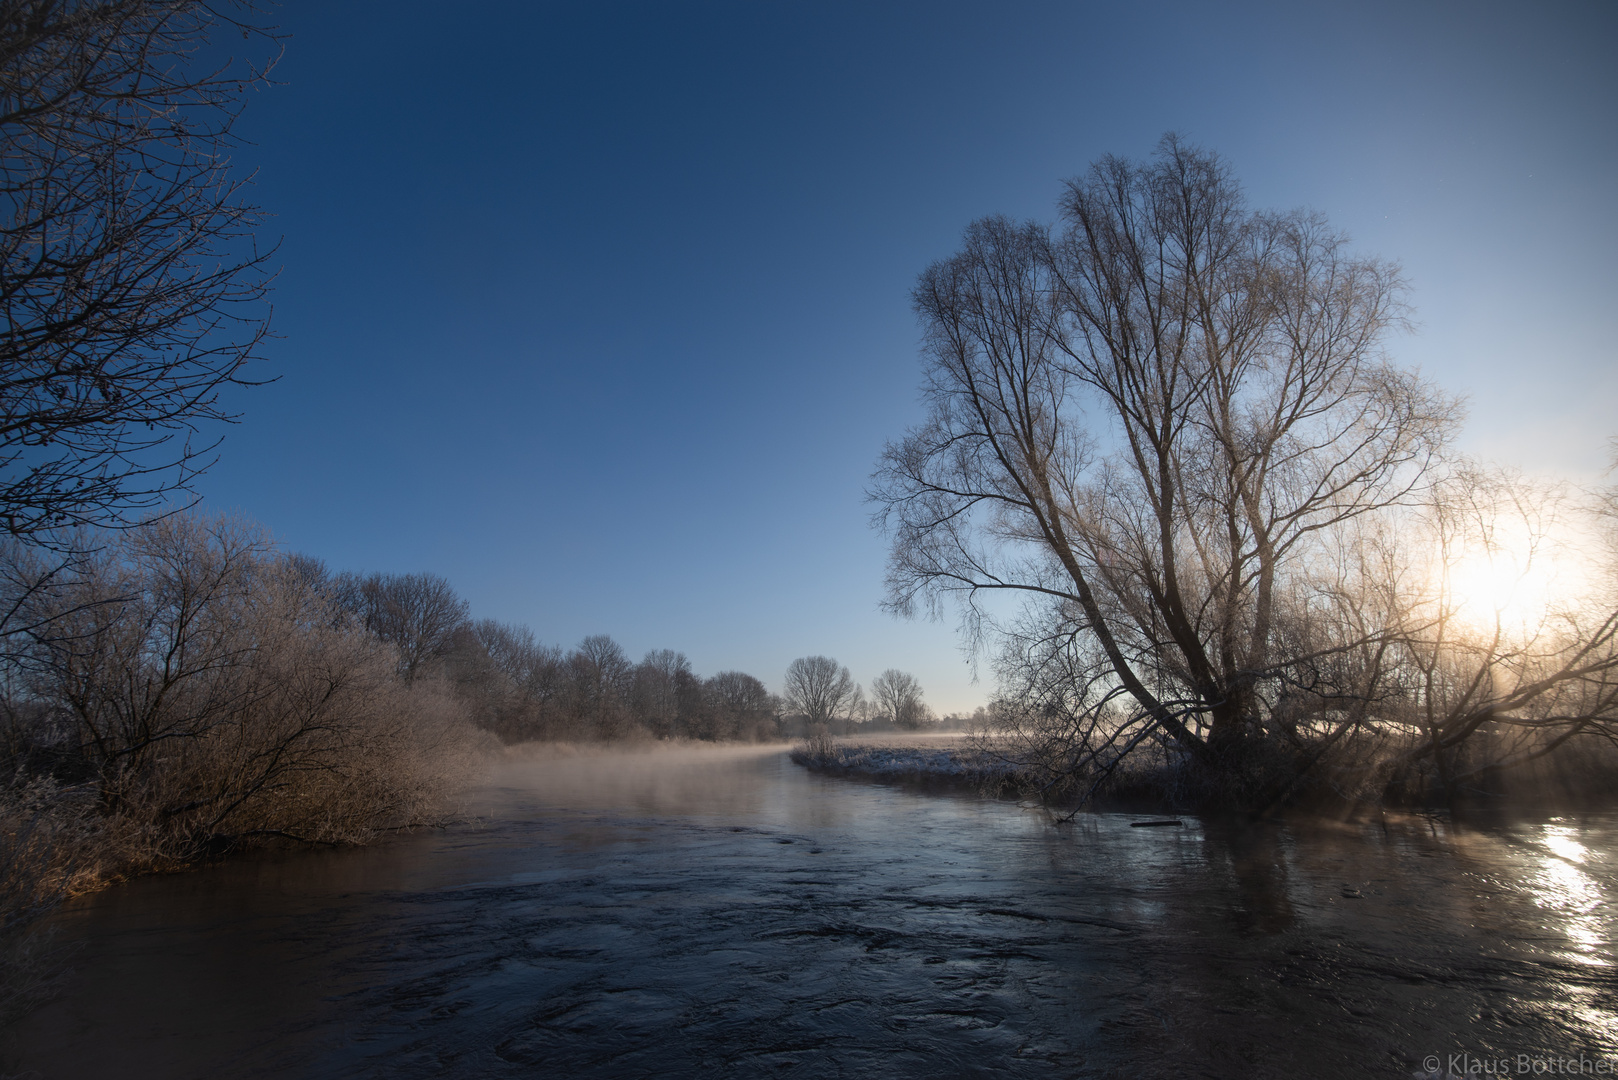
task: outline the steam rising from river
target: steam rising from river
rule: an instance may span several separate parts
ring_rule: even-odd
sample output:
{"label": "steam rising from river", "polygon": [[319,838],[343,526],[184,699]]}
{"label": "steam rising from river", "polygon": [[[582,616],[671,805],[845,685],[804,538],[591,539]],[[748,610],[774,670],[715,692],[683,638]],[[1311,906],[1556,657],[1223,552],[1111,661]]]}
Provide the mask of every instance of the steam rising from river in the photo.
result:
{"label": "steam rising from river", "polygon": [[644,743],[634,744],[526,744],[508,749],[502,758],[490,767],[489,784],[495,791],[524,792],[544,805],[581,809],[589,807],[632,808],[643,813],[662,815],[709,814],[749,814],[759,811],[763,793],[760,775],[739,765],[781,755],[788,747],[784,744],[735,745]]}

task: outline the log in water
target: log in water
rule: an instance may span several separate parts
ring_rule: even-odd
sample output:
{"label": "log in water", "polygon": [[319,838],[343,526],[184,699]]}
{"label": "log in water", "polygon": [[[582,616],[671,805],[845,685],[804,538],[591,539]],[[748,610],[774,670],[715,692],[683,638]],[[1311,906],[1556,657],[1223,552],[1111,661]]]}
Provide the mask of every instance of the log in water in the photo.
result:
{"label": "log in water", "polygon": [[1132,829],[1128,816],[1092,815],[1064,827],[1011,804],[925,794],[807,774],[774,748],[613,754],[507,764],[475,798],[479,822],[357,850],[275,854],[133,883],[75,903],[57,919],[58,942],[79,944],[67,989],[11,1033],[3,1069],[59,1080],[81,1077],[941,1077],[1406,1077],[1431,1065],[1555,1054],[1611,1061],[1618,1052],[1618,975],[1613,967],[1614,817],[1554,819],[1465,828],[1422,819],[1367,824],[1285,823],[1246,827],[1184,819],[1182,829]]}

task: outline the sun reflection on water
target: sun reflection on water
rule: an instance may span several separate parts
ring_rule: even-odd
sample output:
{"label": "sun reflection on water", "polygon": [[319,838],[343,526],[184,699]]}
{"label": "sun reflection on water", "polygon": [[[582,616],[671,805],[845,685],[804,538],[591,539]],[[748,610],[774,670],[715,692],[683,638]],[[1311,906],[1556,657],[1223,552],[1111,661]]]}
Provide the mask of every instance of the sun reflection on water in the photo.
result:
{"label": "sun reflection on water", "polygon": [[[1592,863],[1592,853],[1580,840],[1577,830],[1561,823],[1548,823],[1542,826],[1537,845],[1544,853],[1531,866],[1526,883],[1539,907],[1558,916],[1551,925],[1564,934],[1568,945],[1566,958],[1584,966],[1613,967],[1607,922],[1608,904],[1601,882],[1586,869]],[[1586,1030],[1602,1033],[1608,1043],[1618,1039],[1618,1014],[1600,1005],[1594,995],[1565,989],[1567,1010],[1577,1016]]]}
{"label": "sun reflection on water", "polygon": [[1547,823],[1538,841],[1547,853],[1534,868],[1529,884],[1540,907],[1562,915],[1561,926],[1574,950],[1574,958],[1584,963],[1611,966],[1606,951],[1605,929],[1601,915],[1606,907],[1601,885],[1584,868],[1590,853],[1577,837],[1576,830],[1564,825]]}

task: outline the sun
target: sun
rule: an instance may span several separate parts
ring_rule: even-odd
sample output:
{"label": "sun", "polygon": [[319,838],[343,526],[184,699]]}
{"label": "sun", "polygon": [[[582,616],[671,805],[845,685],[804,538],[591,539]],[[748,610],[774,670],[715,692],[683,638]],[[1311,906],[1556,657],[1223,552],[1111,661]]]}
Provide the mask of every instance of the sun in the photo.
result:
{"label": "sun", "polygon": [[1454,619],[1471,630],[1489,633],[1499,632],[1511,637],[1530,636],[1545,628],[1549,620],[1576,605],[1583,574],[1568,539],[1557,531],[1529,529],[1525,524],[1493,523],[1485,535],[1475,535],[1451,546],[1442,559],[1442,604]]}

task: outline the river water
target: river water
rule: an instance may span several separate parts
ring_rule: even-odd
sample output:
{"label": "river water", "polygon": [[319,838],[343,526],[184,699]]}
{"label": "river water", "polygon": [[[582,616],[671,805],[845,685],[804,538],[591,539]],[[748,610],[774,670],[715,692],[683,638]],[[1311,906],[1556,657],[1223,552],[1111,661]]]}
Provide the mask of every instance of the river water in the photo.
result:
{"label": "river water", "polygon": [[1014,804],[918,793],[808,774],[778,747],[606,754],[504,764],[472,798],[475,822],[355,850],[269,854],[129,884],[74,903],[57,917],[57,941],[78,947],[66,989],[9,1035],[2,1071],[60,1078],[367,1077],[1406,1077],[1423,1068],[1554,1069],[1556,1057],[1618,1072],[1618,973],[1611,899],[1618,890],[1618,818],[1608,815],[1461,826],[1440,820],[1239,825],[1185,818],[1181,827],[1131,828],[1129,816],[1095,814],[1063,827]]}

